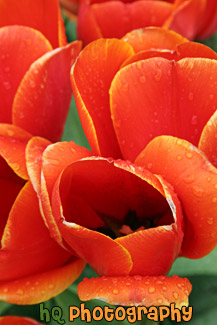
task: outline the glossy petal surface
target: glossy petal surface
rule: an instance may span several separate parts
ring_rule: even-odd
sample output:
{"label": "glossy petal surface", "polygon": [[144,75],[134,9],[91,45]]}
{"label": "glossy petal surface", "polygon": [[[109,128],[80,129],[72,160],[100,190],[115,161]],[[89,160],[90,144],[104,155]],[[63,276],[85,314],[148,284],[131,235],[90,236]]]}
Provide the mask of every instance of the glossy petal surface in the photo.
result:
{"label": "glossy petal surface", "polygon": [[204,152],[211,163],[216,167],[217,167],[217,111],[216,111],[207,123],[204,128],[202,132],[199,144],[199,149],[200,149]]}
{"label": "glossy petal surface", "polygon": [[152,306],[169,305],[173,302],[176,303],[176,307],[180,308],[184,305],[188,305],[188,296],[191,291],[191,283],[185,278],[180,278],[176,276],[170,277],[172,278],[162,276],[156,277],[144,276],[144,277],[137,275],[136,276],[116,277],[108,277],[85,279],[78,285],[78,294],[81,300],[99,299],[114,305],[135,306],[145,305],[146,307]]}
{"label": "glossy petal surface", "polygon": [[[32,63],[47,52],[53,50],[47,39],[39,32],[28,27],[18,26],[8,26],[0,29],[0,41],[1,45],[0,54],[1,61],[0,78],[0,95],[1,99],[0,108],[0,121],[3,122],[11,123],[12,119],[12,106],[14,97],[18,87],[24,75]],[[1,3],[7,1],[0,1],[0,17],[1,15]]]}
{"label": "glossy petal surface", "polygon": [[27,276],[21,279],[0,284],[0,299],[3,301],[9,302],[14,304],[18,304],[22,305],[39,303],[49,299],[57,295],[63,291],[74,281],[78,278],[84,267],[85,263],[80,260],[76,259],[71,262],[63,266],[41,273],[33,275]]}
{"label": "glossy petal surface", "polygon": [[217,171],[196,147],[184,140],[166,136],[162,136],[156,138],[149,143],[136,160],[137,164],[147,166],[153,172],[162,175],[166,180],[172,184],[181,202],[185,219],[185,230],[182,251],[182,255],[191,258],[199,258],[204,256],[214,249],[217,243],[217,188]]}
{"label": "glossy petal surface", "polygon": [[106,157],[110,156],[115,157],[120,157],[120,151],[114,132],[110,115],[108,90],[109,90],[111,82],[123,62],[134,53],[130,45],[122,41],[114,39],[110,40],[101,39],[90,44],[82,51],[72,70],[72,86],[80,118],[86,135],[92,149],[95,153],[100,154]]}
{"label": "glossy petal surface", "polygon": [[62,19],[59,7],[58,0],[0,0],[0,26],[11,25],[19,25],[28,26],[40,31],[51,43],[54,48],[61,46],[66,44]]}
{"label": "glossy petal surface", "polygon": [[7,223],[2,236],[1,243],[2,248],[0,252],[0,275],[1,281],[7,281],[30,275],[35,273],[44,272],[60,266],[67,262],[70,257],[70,254],[62,249],[54,240],[50,238],[49,233],[40,214],[38,206],[38,199],[30,183],[27,183],[23,188],[17,197],[13,205],[8,218]]}
{"label": "glossy petal surface", "polygon": [[71,98],[70,73],[71,66],[80,51],[81,46],[80,42],[73,42],[66,46],[52,51],[46,54],[33,63],[25,75],[19,87],[14,100],[13,107],[13,123],[29,131],[34,135],[39,135],[54,141],[59,140],[62,134],[65,121],[68,111]]}
{"label": "glossy petal surface", "polygon": [[149,27],[142,29],[134,30],[128,33],[124,36],[123,35],[122,39],[130,44],[133,48],[135,52],[135,53],[146,50],[155,49],[159,49],[176,50],[177,45],[182,43],[189,42],[188,40],[180,35],[173,31],[169,31],[161,28],[153,27]]}
{"label": "glossy petal surface", "polygon": [[194,58],[183,59],[177,62],[171,61],[161,58],[153,58],[151,59],[137,62],[127,66],[119,71],[113,80],[110,90],[112,118],[115,130],[120,146],[124,158],[133,161],[148,142],[156,136],[164,134],[176,136],[186,139],[197,146],[200,137],[200,133],[210,117],[216,109],[217,92],[215,86],[215,76],[217,72],[217,62],[214,60]]}

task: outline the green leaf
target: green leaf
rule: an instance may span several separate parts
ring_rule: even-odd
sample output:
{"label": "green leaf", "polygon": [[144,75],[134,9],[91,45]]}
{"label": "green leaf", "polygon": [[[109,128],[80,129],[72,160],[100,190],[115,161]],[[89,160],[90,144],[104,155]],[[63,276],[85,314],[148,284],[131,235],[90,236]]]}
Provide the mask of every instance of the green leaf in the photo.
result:
{"label": "green leaf", "polygon": [[73,97],[70,106],[70,108],[65,126],[64,131],[63,138],[62,136],[62,141],[69,141],[73,140],[77,145],[83,146],[89,149],[90,149],[90,147],[86,137],[83,130],[79,117],[75,103],[74,99]]}
{"label": "green leaf", "polygon": [[67,40],[69,43],[74,41],[77,40],[76,23],[72,21],[67,17],[66,16],[62,11],[62,17],[63,15],[65,29],[66,35]]}
{"label": "green leaf", "polygon": [[211,48],[216,52],[217,52],[217,33],[215,34],[210,38],[205,40],[200,41],[202,40],[198,41],[199,42],[206,45],[207,46]]}

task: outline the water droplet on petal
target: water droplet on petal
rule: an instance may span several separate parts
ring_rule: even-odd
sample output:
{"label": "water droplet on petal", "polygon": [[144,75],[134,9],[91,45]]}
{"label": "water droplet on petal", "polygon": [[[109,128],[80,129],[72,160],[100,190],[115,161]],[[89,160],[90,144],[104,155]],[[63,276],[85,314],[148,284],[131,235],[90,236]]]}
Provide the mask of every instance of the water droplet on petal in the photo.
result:
{"label": "water droplet on petal", "polygon": [[192,126],[193,125],[197,125],[198,121],[198,117],[195,115],[193,115],[191,121]]}
{"label": "water droplet on petal", "polygon": [[194,96],[192,92],[190,92],[188,96],[188,98],[191,102],[193,100]]}
{"label": "water droplet on petal", "polygon": [[117,289],[114,289],[113,292],[113,294],[117,295],[119,292]]}
{"label": "water droplet on petal", "polygon": [[155,76],[154,75],[154,79],[157,81],[161,81],[160,80],[162,76],[162,72],[159,68],[158,70],[157,68]]}
{"label": "water droplet on petal", "polygon": [[134,278],[135,280],[140,281],[142,280],[142,277],[139,275],[135,275]]}
{"label": "water droplet on petal", "polygon": [[182,156],[180,155],[179,155],[175,158],[179,161],[182,160]]}
{"label": "water droplet on petal", "polygon": [[195,179],[196,178],[192,175],[193,176],[189,175],[191,176],[186,177],[183,179],[186,184],[188,184],[192,183]]}
{"label": "water droplet on petal", "polygon": [[155,288],[154,287],[150,287],[148,290],[148,291],[150,294],[155,292]]}
{"label": "water droplet on petal", "polygon": [[10,90],[11,89],[11,85],[10,82],[6,81],[2,83],[4,84],[3,85],[6,90]]}
{"label": "water droplet on petal", "polygon": [[22,289],[18,289],[16,292],[16,294],[20,295],[24,295],[22,294],[24,293]]}
{"label": "water droplet on petal", "polygon": [[145,83],[146,82],[146,78],[143,74],[142,77],[141,75],[139,79],[141,83]]}
{"label": "water droplet on petal", "polygon": [[192,153],[188,153],[190,152],[186,153],[186,157],[189,159],[193,158],[192,157]]}
{"label": "water droplet on petal", "polygon": [[217,197],[213,197],[212,202],[215,203],[217,202]]}
{"label": "water droplet on petal", "polygon": [[31,88],[35,88],[36,86],[36,84],[34,80],[31,80],[29,81],[30,85]]}
{"label": "water droplet on petal", "polygon": [[178,299],[179,296],[177,292],[174,292],[173,295],[175,299]]}

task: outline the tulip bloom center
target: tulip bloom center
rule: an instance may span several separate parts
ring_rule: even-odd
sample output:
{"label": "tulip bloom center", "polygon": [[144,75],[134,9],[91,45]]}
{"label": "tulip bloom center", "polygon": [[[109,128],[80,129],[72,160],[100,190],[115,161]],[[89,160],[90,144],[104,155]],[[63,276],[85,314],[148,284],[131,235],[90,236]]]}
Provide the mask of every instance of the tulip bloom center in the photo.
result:
{"label": "tulip bloom center", "polygon": [[66,169],[62,176],[60,186],[60,192],[63,209],[63,213],[66,221],[76,223],[82,226],[102,233],[114,239],[120,237],[130,234],[134,232],[164,225],[169,225],[174,222],[172,212],[167,201],[157,188],[159,185],[156,178],[148,172],[137,166],[131,164],[129,169],[129,162],[118,161],[114,163],[108,162],[108,160],[95,158],[95,160],[85,160],[74,163]]}

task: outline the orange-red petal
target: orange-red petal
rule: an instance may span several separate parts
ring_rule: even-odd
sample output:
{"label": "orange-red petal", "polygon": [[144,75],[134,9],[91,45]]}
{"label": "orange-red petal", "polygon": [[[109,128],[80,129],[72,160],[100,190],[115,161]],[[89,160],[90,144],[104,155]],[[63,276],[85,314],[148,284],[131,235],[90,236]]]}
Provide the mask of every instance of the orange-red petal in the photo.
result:
{"label": "orange-red petal", "polygon": [[88,45],[80,54],[72,70],[71,76],[73,91],[79,114],[85,133],[92,149],[96,153],[106,157],[111,156],[115,158],[120,157],[120,150],[115,135],[110,115],[109,102],[109,96],[108,92],[112,80],[123,62],[129,57],[134,54],[134,52],[130,45],[122,41],[114,39],[100,39]]}
{"label": "orange-red petal", "polygon": [[[1,99],[0,110],[0,121],[10,123],[12,120],[12,106],[14,97],[18,87],[24,75],[32,63],[47,52],[53,50],[47,39],[38,31],[25,26],[8,26],[6,27],[0,28],[0,40],[1,46],[0,53],[2,69],[0,71],[0,95]],[[0,7],[1,8],[2,1],[1,0]]]}
{"label": "orange-red petal", "polygon": [[216,111],[209,120],[202,131],[198,147],[201,150],[205,153],[210,162],[216,167],[217,167],[217,111]]}
{"label": "orange-red petal", "polygon": [[217,243],[217,171],[200,151],[190,143],[184,140],[167,136],[160,136],[151,141],[148,145],[136,159],[136,164],[147,166],[151,172],[157,173],[163,176],[174,188],[182,205],[183,211],[185,218],[185,230],[182,251],[182,255],[191,258],[199,258],[204,256],[214,249]]}
{"label": "orange-red petal", "polygon": [[192,40],[196,37],[202,16],[203,15],[206,3],[204,0],[176,0],[172,13],[165,23],[162,26],[173,30],[187,38],[191,40]]}
{"label": "orange-red petal", "polygon": [[[179,200],[177,198],[171,186],[165,182],[162,178],[158,177],[160,183],[158,189],[166,199],[173,215],[173,222],[169,225],[163,225],[153,228],[138,231],[126,236],[117,238],[116,241],[128,250],[134,262],[130,275],[140,274],[141,275],[160,275],[168,273],[175,259],[179,254],[183,238],[182,222],[183,222],[182,212]],[[153,184],[156,188],[157,183]],[[159,204],[156,200],[155,205]]]}
{"label": "orange-red petal", "polygon": [[197,34],[198,38],[202,39],[207,38],[208,38],[214,34],[217,28],[217,8],[216,1],[214,0],[206,0],[206,8],[201,21],[200,24],[199,30]]}
{"label": "orange-red petal", "polygon": [[3,325],[39,325],[42,324],[33,319],[25,317],[11,316],[3,316],[5,317],[0,317],[0,324]]}
{"label": "orange-red petal", "polygon": [[183,59],[177,62],[171,61],[161,58],[153,58],[146,60],[137,62],[127,66],[119,71],[113,80],[110,90],[112,119],[115,130],[123,156],[127,159],[133,161],[140,152],[150,140],[159,135],[171,135],[186,139],[197,146],[200,137],[200,133],[210,117],[216,109],[217,92],[215,86],[215,76],[217,72],[217,61],[213,60],[196,58],[189,58]]}
{"label": "orange-red petal", "polygon": [[65,265],[57,267],[47,271],[32,275],[27,276],[17,280],[8,282],[0,283],[0,299],[7,302],[20,305],[33,304],[39,303],[47,300],[57,295],[63,291],[73,282],[78,278],[83,269],[85,265],[84,261],[77,259],[75,259]]}
{"label": "orange-red petal", "polygon": [[65,36],[62,18],[60,12],[59,4],[58,0],[31,0],[31,5],[29,1],[23,0],[0,0],[0,26],[13,25],[19,25],[28,26],[40,31],[50,42],[54,48],[61,46],[66,45],[66,41]]}
{"label": "orange-red petal", "polygon": [[22,189],[18,195],[10,211],[8,219],[1,239],[0,264],[0,277],[1,281],[8,281],[33,274],[47,271],[65,264],[69,259],[71,255],[57,244],[49,235],[49,231],[46,227],[39,211],[37,196],[32,187],[31,183],[28,182]]}
{"label": "orange-red petal", "polygon": [[78,288],[78,294],[80,299],[86,301],[86,300],[97,299],[102,300],[110,304],[116,305],[135,306],[145,305],[146,307],[163,305],[170,306],[171,303],[175,303],[176,307],[180,308],[183,306],[188,306],[188,297],[191,291],[192,287],[188,279],[176,276],[170,277],[160,276],[156,277],[135,275],[136,276],[114,277],[106,277],[86,279],[79,283]]}
{"label": "orange-red petal", "polygon": [[69,107],[71,96],[70,73],[71,66],[80,51],[81,43],[76,41],[64,47],[51,51],[43,56],[33,63],[23,78],[15,96],[13,106],[13,115],[12,119],[14,124],[24,128],[29,131],[34,135],[39,135],[54,141],[59,140],[62,134]]}
{"label": "orange-red petal", "polygon": [[13,125],[4,124],[0,124],[0,154],[7,163],[16,174],[20,177],[24,179],[28,179],[28,174],[26,169],[25,158],[25,151],[27,143],[31,136],[28,132],[25,131],[20,128]]}
{"label": "orange-red petal", "polygon": [[188,40],[177,33],[173,31],[171,31],[156,27],[147,27],[147,28],[135,30],[131,31],[121,38],[130,44],[133,48],[135,52],[136,53],[141,51],[154,49],[165,50],[176,50],[176,45],[184,43],[189,42]]}

